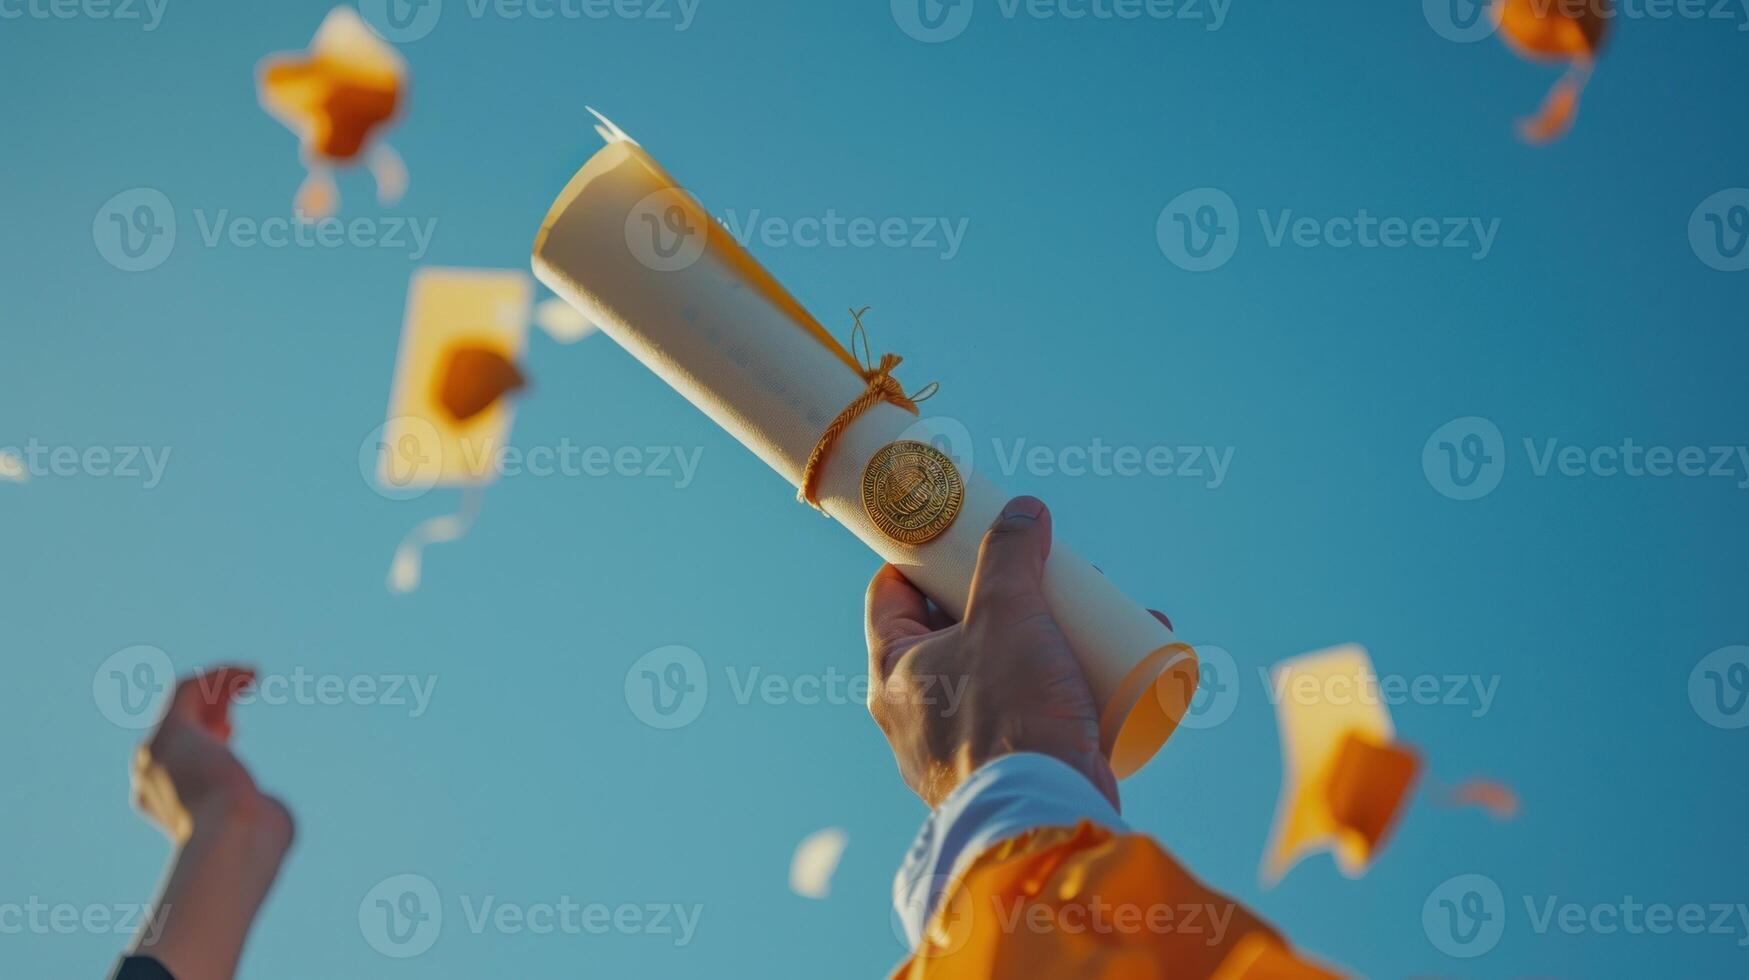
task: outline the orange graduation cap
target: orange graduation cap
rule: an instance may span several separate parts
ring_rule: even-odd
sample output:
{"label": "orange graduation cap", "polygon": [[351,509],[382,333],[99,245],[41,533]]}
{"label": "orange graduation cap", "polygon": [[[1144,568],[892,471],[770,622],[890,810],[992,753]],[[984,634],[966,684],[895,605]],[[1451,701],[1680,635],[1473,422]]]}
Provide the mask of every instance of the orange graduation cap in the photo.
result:
{"label": "orange graduation cap", "polygon": [[406,91],[407,67],[394,48],[373,33],[356,11],[342,5],[328,13],[307,51],[271,56],[261,63],[258,86],[261,105],[300,137],[309,174],[296,196],[295,206],[301,217],[320,217],[334,212],[338,197],[330,169],[355,162],[362,154],[377,183],[379,200],[388,205],[400,199],[406,185],[405,165],[387,144],[375,139],[377,131],[396,116]]}
{"label": "orange graduation cap", "polygon": [[1606,34],[1608,24],[1614,13],[1611,0],[1495,0],[1494,13],[1502,38],[1521,56],[1530,60],[1568,62],[1570,68],[1550,91],[1536,115],[1519,120],[1520,135],[1529,142],[1542,143],[1561,137],[1570,127],[1575,117],[1579,99]]}
{"label": "orange graduation cap", "polygon": [[1420,766],[1417,754],[1395,742],[1394,729],[1367,653],[1355,644],[1301,656],[1276,665],[1271,675],[1271,690],[1276,702],[1284,759],[1283,785],[1271,841],[1264,856],[1262,878],[1271,885],[1305,855],[1319,849],[1331,849],[1339,869],[1349,877],[1360,877],[1391,830]]}
{"label": "orange graduation cap", "polygon": [[418,586],[423,547],[457,539],[467,532],[478,512],[483,488],[497,477],[499,456],[506,447],[514,414],[507,397],[526,385],[518,363],[525,347],[532,305],[532,281],[521,271],[432,268],[417,271],[411,281],[388,417],[377,445],[377,481],[386,494],[416,496],[435,487],[456,486],[465,491],[460,512],[428,520],[408,535],[397,551],[388,580],[391,591],[410,592]]}

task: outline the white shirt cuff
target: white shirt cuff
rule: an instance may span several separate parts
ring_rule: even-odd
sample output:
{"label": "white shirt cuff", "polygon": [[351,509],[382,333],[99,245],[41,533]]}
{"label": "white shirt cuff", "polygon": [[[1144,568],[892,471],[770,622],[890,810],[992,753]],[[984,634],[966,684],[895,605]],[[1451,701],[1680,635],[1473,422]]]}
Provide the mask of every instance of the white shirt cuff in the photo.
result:
{"label": "white shirt cuff", "polygon": [[981,767],[964,780],[924,822],[894,881],[894,913],[909,946],[914,950],[940,895],[961,871],[985,851],[1003,841],[1040,827],[1072,826],[1085,819],[1113,831],[1128,830],[1115,808],[1082,774],[1055,758],[1031,752],[1003,756]]}

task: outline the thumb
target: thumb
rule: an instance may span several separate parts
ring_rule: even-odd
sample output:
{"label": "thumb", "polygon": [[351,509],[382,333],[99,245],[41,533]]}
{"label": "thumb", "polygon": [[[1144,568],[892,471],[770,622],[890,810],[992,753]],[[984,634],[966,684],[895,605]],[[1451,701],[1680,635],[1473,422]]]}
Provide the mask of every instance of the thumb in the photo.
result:
{"label": "thumb", "polygon": [[971,588],[966,619],[994,615],[1004,622],[1016,622],[1039,614],[1050,615],[1042,591],[1043,573],[1051,542],[1051,516],[1043,501],[1023,495],[1011,500],[983,538]]}

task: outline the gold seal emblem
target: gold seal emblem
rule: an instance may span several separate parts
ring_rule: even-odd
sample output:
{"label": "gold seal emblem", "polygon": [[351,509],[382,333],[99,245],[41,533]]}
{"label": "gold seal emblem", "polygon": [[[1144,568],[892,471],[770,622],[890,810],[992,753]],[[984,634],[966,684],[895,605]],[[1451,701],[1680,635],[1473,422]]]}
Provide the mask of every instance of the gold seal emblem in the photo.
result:
{"label": "gold seal emblem", "polygon": [[950,527],[960,513],[964,500],[964,484],[952,460],[934,447],[917,441],[901,440],[888,445],[874,455],[865,469],[862,482],[863,505],[870,519],[889,537],[905,544],[918,545],[932,540]]}

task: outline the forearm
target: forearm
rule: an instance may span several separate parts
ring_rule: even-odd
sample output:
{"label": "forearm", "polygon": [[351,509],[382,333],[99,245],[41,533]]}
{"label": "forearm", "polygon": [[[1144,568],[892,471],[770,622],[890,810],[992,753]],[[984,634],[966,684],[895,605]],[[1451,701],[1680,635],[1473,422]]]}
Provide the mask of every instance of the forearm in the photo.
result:
{"label": "forearm", "polygon": [[230,980],[235,974],[247,934],[292,842],[293,830],[290,816],[278,801],[253,791],[209,802],[193,819],[189,835],[179,846],[153,911],[132,952],[156,958],[179,980]]}

